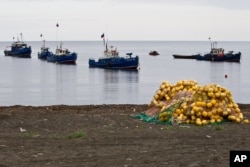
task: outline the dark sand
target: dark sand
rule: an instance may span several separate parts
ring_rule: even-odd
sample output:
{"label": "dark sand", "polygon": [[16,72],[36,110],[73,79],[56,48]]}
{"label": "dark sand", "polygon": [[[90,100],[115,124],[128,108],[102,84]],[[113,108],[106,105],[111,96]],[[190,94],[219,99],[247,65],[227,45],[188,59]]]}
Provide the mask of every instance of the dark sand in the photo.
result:
{"label": "dark sand", "polygon": [[[69,167],[92,166],[108,167],[115,166],[122,167],[137,166],[144,167],[148,166],[189,167],[229,167],[229,150],[250,150],[250,124],[234,123],[226,123],[218,125],[208,125],[204,126],[188,125],[175,126],[154,124],[146,123],[133,118],[129,115],[139,113],[147,110],[147,105],[97,105],[69,106],[60,105],[56,106],[35,107],[27,106],[20,106],[0,107],[0,167]],[[242,105],[241,103],[240,108],[246,118],[250,119],[250,105]],[[19,129],[26,130],[22,133]]]}

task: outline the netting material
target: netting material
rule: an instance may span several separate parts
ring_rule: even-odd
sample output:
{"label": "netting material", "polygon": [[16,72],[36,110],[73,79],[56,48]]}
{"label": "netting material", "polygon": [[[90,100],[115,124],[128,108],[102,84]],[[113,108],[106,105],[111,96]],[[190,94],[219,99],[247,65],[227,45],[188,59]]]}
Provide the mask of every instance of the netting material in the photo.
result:
{"label": "netting material", "polygon": [[203,125],[211,123],[219,123],[224,121],[243,122],[243,115],[240,111],[238,106],[233,100],[231,92],[225,88],[215,84],[211,84],[203,86],[197,84],[197,82],[192,80],[188,81],[184,80],[176,83],[177,84],[172,85],[165,81],[161,84],[159,88],[156,92],[149,106],[148,110],[144,113],[139,114],[133,117],[138,118],[146,122],[164,123],[169,124],[176,125],[182,123],[191,123],[199,125]]}

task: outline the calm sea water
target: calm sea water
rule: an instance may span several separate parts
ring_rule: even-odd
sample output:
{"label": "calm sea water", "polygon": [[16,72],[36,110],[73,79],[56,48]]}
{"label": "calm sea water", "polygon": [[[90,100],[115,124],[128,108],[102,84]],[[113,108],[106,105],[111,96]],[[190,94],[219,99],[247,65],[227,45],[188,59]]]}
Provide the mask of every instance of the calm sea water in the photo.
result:
{"label": "calm sea water", "polygon": [[[174,84],[179,80],[188,79],[196,80],[203,85],[213,83],[221,85],[232,91],[234,99],[237,103],[250,103],[250,77],[249,73],[250,69],[250,42],[218,42],[218,47],[222,47],[226,50],[242,51],[242,61],[239,63],[219,62],[210,62],[191,60],[180,60],[172,58],[172,54],[187,54],[204,53],[210,50],[210,45],[209,41],[198,41],[194,42],[182,41],[110,41],[109,44],[117,47],[121,56],[128,52],[132,52],[140,57],[140,65],[141,69],[137,71],[112,70],[93,68],[88,68],[88,57],[97,58],[103,55],[103,41],[66,41],[63,46],[78,53],[77,65],[63,65],[48,63],[37,58],[37,53],[40,49],[42,42],[27,42],[32,48],[32,59],[23,59],[4,56],[3,51],[12,42],[0,42],[0,106],[15,105],[32,105],[37,106],[62,104],[71,105],[98,104],[145,104],[149,103],[162,81],[166,80]],[[46,44],[54,51],[58,42],[47,42]],[[147,55],[152,50],[156,50],[161,54],[155,57]],[[224,78],[226,73],[229,78]]]}

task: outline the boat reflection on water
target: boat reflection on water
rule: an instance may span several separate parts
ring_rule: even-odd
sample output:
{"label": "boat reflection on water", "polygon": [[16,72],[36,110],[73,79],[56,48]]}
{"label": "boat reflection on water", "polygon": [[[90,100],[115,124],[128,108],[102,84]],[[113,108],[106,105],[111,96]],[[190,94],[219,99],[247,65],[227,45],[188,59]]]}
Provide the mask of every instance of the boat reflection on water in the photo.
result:
{"label": "boat reflection on water", "polygon": [[106,69],[104,73],[104,81],[106,84],[113,83],[128,83],[126,84],[133,83],[138,83],[138,75],[139,71],[137,70],[116,70]]}
{"label": "boat reflection on water", "polygon": [[[90,79],[91,82],[98,87],[102,87],[99,91],[102,91],[102,93],[99,93],[101,97],[96,98],[103,103],[110,104],[114,103],[118,101],[119,101],[119,104],[130,103],[131,103],[131,99],[135,99],[135,102],[139,94],[139,88],[138,90],[139,82],[139,71],[137,70],[117,70],[107,69],[93,68],[89,68],[90,72],[93,75],[89,75]],[[93,91],[97,91],[99,90],[93,90]]]}
{"label": "boat reflection on water", "polygon": [[106,100],[107,98],[108,102],[110,99],[111,101],[115,98],[122,103],[127,103],[133,98],[137,99],[137,97],[131,97],[137,94],[139,94],[138,89],[138,83],[139,79],[138,76],[138,71],[132,70],[134,71],[122,70],[106,70],[104,74],[104,80],[105,84],[103,88],[103,94]]}

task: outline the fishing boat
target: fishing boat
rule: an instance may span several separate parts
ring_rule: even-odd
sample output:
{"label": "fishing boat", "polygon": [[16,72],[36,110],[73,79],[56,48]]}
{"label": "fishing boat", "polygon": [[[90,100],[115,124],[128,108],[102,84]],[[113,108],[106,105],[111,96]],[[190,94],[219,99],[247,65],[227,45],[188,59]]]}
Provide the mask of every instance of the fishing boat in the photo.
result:
{"label": "fishing boat", "polygon": [[[125,57],[120,57],[118,52],[117,49],[112,46],[111,45],[109,49],[108,46],[108,45],[104,38],[104,46],[105,44],[106,48],[104,51],[104,56],[99,58],[100,59],[96,60],[93,58],[89,58],[89,67],[105,68],[110,69],[138,69],[139,67],[139,57],[137,56],[132,56],[133,53],[127,53]],[[104,35],[102,35],[103,39],[104,37]]]}
{"label": "fishing boat", "polygon": [[31,54],[32,50],[30,45],[29,47],[22,39],[22,33],[21,36],[21,40],[20,42],[18,38],[17,37],[17,41],[13,42],[12,45],[7,47],[4,51],[5,56],[10,56],[22,58],[31,58]]}
{"label": "fishing boat", "polygon": [[197,61],[198,60],[211,61],[217,61],[224,62],[222,61],[231,62],[240,62],[241,56],[241,52],[236,52],[236,53],[233,51],[228,51],[226,54],[223,48],[217,48],[217,42],[211,42],[211,38],[209,38],[211,46],[211,48],[210,52],[203,55],[200,55],[196,56]]}
{"label": "fishing boat", "polygon": [[172,55],[174,58],[179,59],[197,59],[195,58],[201,54],[189,55],[185,55],[176,54]]}
{"label": "fishing boat", "polygon": [[38,52],[38,58],[43,60],[47,60],[47,57],[53,53],[50,51],[49,52],[49,47],[46,47],[45,44],[45,40],[43,40],[43,44],[41,48],[41,50],[42,51]]}
{"label": "fishing boat", "polygon": [[156,56],[160,54],[158,52],[154,50],[155,51],[151,51],[150,50],[149,55],[154,56]]}
{"label": "fishing boat", "polygon": [[197,60],[212,61],[221,61],[221,62],[225,61],[230,62],[240,62],[241,56],[241,52],[234,53],[234,51],[229,51],[226,53],[225,53],[223,48],[212,48],[210,52],[211,53],[203,54],[205,55],[200,55],[196,57]]}
{"label": "fishing boat", "polygon": [[47,61],[50,62],[62,64],[76,64],[77,57],[77,53],[73,52],[71,52],[67,49],[62,47],[62,43],[61,42],[59,49],[58,46],[55,52],[56,53],[52,53],[48,55],[47,56]]}

